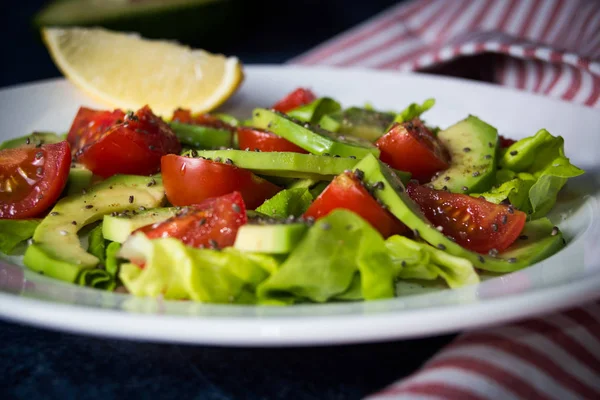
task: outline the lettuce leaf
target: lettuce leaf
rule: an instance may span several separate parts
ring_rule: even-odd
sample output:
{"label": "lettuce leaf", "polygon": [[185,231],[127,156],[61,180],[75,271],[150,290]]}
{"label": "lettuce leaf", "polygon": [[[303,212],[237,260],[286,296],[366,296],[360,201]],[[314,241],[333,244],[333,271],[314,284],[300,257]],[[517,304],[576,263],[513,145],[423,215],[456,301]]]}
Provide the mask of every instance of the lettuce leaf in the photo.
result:
{"label": "lettuce leaf", "polygon": [[92,229],[89,233],[88,240],[88,252],[95,256],[99,259],[101,264],[105,264],[106,260],[106,242],[103,235],[102,230],[102,223]]}
{"label": "lettuce leaf", "polygon": [[[395,271],[381,235],[359,216],[347,210],[338,209],[318,221],[309,229],[304,238],[281,266],[280,269],[259,286],[257,292],[260,302],[268,302],[274,300],[293,302],[308,300],[316,302],[324,302],[348,292],[352,285],[356,283],[356,272],[360,273],[361,295],[364,299],[370,299],[390,297],[394,296],[393,281]],[[356,286],[351,297],[356,297]]]}
{"label": "lettuce leaf", "polygon": [[500,169],[497,174],[497,186],[485,193],[472,195],[477,196],[481,195],[489,201],[496,203],[508,200],[516,207],[528,213],[531,220],[543,217],[552,209],[556,201],[558,193],[565,184],[569,178],[581,175],[584,171],[571,164],[569,160],[564,153],[564,141],[562,137],[554,137],[547,130],[542,129],[533,136],[520,140],[504,150],[499,162]]}
{"label": "lettuce leaf", "polygon": [[25,219],[21,220],[11,219],[0,219],[0,253],[9,254],[22,242],[32,237],[34,232],[41,220],[39,219]]}
{"label": "lettuce leaf", "polygon": [[435,104],[435,99],[429,98],[420,105],[417,103],[412,103],[398,114],[396,116],[393,123],[402,123],[413,119],[422,116],[420,115],[432,108]]}
{"label": "lettuce leaf", "polygon": [[423,242],[418,242],[402,236],[394,235],[387,239],[385,244],[391,256],[396,268],[401,267],[398,274],[398,278],[403,279],[415,279],[432,280],[440,277],[445,280],[449,287],[456,288],[477,283],[479,282],[479,277],[474,268],[471,262],[463,258],[454,256],[435,248],[428,244]]}
{"label": "lettuce leaf", "polygon": [[[156,297],[161,295],[167,299],[189,299],[202,302],[219,303],[254,303],[256,286],[266,279],[272,266],[263,264],[274,262],[269,256],[251,257],[233,248],[228,248],[221,251],[208,249],[198,249],[186,246],[177,239],[169,238],[150,240],[142,234],[135,234],[123,244],[118,256],[134,262],[121,264],[119,276],[129,292],[137,296],[145,296]],[[138,267],[139,262],[143,264],[143,268]]]}
{"label": "lettuce leaf", "polygon": [[297,217],[303,214],[308,208],[312,202],[313,198],[308,188],[294,188],[290,189],[286,189],[279,192],[274,196],[266,201],[256,209],[256,211],[274,218],[286,218],[291,215]]}

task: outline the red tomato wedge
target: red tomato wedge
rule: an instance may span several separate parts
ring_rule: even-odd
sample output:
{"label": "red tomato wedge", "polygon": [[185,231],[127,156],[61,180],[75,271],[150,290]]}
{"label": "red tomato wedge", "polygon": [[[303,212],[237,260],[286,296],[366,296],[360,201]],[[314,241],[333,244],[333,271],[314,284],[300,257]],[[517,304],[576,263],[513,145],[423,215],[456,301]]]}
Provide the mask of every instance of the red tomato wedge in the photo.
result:
{"label": "red tomato wedge", "polygon": [[526,214],[509,206],[496,204],[464,194],[459,194],[438,190],[431,189],[425,186],[409,183],[407,187],[407,193],[417,203],[428,220],[436,226],[440,226],[445,235],[451,237],[460,245],[470,250],[483,254],[487,253],[494,254],[502,251],[509,247],[519,236],[526,222]]}
{"label": "red tomato wedge", "polygon": [[388,211],[382,207],[363,185],[361,181],[352,173],[345,173],[337,176],[314,201],[304,214],[304,217],[311,217],[318,219],[327,215],[334,210],[341,208],[349,210],[357,214],[367,221],[385,237],[406,232],[408,228]]}
{"label": "red tomato wedge", "polygon": [[205,200],[199,204],[185,207],[175,216],[165,221],[143,227],[137,230],[144,233],[150,239],[170,237],[180,239],[184,244],[198,248],[208,247],[213,248],[221,248],[233,245],[237,234],[238,228],[247,222],[246,208],[240,192],[234,192],[226,195]]}
{"label": "red tomato wedge", "polygon": [[501,148],[505,148],[509,147],[517,141],[509,138],[507,138],[501,135],[499,135],[500,142],[500,146]]}
{"label": "red tomato wedge", "polygon": [[276,103],[272,108],[276,110],[284,113],[303,105],[308,104],[314,101],[317,97],[311,90],[303,88],[298,88],[287,95]]}
{"label": "red tomato wedge", "polygon": [[67,140],[71,146],[72,151],[74,155],[88,144],[96,142],[103,135],[113,126],[117,124],[122,123],[125,117],[125,113],[119,109],[112,111],[93,110],[85,107],[81,107],[78,112],[74,120],[67,136]]}
{"label": "red tomato wedge", "polygon": [[264,152],[294,152],[307,154],[307,151],[284,138],[270,132],[255,128],[247,127],[238,127],[237,130],[239,148],[243,150],[247,149],[251,150],[255,150],[257,149]]}
{"label": "red tomato wedge", "polygon": [[[103,132],[95,129],[89,130],[80,127],[79,114],[69,134],[71,145],[79,146],[75,154],[76,160],[84,165],[95,174],[105,178],[117,174],[128,174],[147,175],[158,172],[160,168],[160,160],[163,155],[180,152],[181,146],[177,138],[169,126],[160,118],[153,114],[149,107],[145,106],[133,114],[125,115],[123,122],[114,124]],[[94,127],[105,126],[94,119],[88,125]],[[108,120],[104,112],[100,112],[98,118],[104,118]],[[84,111],[87,116],[89,111]]]}
{"label": "red tomato wedge", "polygon": [[174,155],[167,155],[162,158],[161,163],[163,182],[168,200],[174,205],[183,206],[197,204],[209,198],[220,196],[236,191],[240,192],[248,209],[254,209],[281,190],[279,187],[258,176],[247,170],[231,165],[200,158],[192,158]]}
{"label": "red tomato wedge", "polygon": [[69,144],[65,141],[59,143],[42,145],[40,148],[28,147],[0,150],[0,218],[11,219],[30,218],[39,216],[56,202],[67,182],[71,161],[71,153]]}
{"label": "red tomato wedge", "polygon": [[191,111],[189,110],[178,108],[174,113],[171,119],[172,121],[196,125],[206,126],[218,129],[228,130],[235,131],[235,127],[227,123],[212,115],[208,114],[200,114],[192,115]]}
{"label": "red tomato wedge", "polygon": [[439,141],[419,119],[414,120],[400,124],[394,124],[389,132],[376,141],[376,145],[381,151],[380,159],[394,168],[400,170],[410,172],[414,178],[422,182],[428,182],[435,173],[448,168],[450,162],[450,158],[447,152]]}

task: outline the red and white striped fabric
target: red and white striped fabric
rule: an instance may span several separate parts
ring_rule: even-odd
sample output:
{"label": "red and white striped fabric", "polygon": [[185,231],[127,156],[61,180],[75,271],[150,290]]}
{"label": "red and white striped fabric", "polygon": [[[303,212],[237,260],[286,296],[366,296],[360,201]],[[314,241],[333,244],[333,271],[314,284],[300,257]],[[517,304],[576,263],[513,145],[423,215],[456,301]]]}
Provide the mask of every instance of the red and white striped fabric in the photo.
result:
{"label": "red and white striped fabric", "polygon": [[[399,4],[289,62],[310,65],[355,66],[406,71],[426,69],[456,59],[483,53],[495,53],[501,55],[492,74],[497,83],[593,107],[600,107],[600,0],[416,0]],[[600,399],[600,305],[595,303],[540,319],[535,319],[507,326],[462,334],[415,373],[370,396],[369,400],[417,399]]]}
{"label": "red and white striped fabric", "polygon": [[600,107],[600,0],[414,0],[391,8],[358,26],[326,42],[289,62],[307,65],[357,66],[383,69],[422,70],[461,57],[484,53],[494,53],[507,56],[496,65],[495,80],[501,84],[558,98],[589,106]]}

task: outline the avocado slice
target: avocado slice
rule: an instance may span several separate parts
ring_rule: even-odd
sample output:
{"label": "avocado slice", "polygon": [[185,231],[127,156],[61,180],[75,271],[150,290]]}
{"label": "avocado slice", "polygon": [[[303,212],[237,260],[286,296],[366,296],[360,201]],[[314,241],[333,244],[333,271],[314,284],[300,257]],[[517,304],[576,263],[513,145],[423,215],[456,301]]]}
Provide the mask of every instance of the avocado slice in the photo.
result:
{"label": "avocado slice", "polygon": [[379,156],[379,149],[367,140],[351,136],[340,135],[312,125],[294,119],[282,113],[272,110],[258,108],[253,111],[253,123],[256,127],[268,130],[286,139],[311,153],[323,155],[327,154],[345,157],[353,156],[361,158],[368,154],[373,154]]}
{"label": "avocado slice", "polygon": [[511,272],[523,268],[548,257],[564,247],[564,240],[560,231],[555,229],[550,221],[546,218],[527,223],[522,234],[528,238],[524,240],[518,240],[504,252],[495,257],[472,252],[460,246],[437,230],[425,217],[418,206],[407,194],[402,183],[395,173],[373,156],[369,154],[355,166],[354,171],[361,170],[364,174],[364,182],[371,186],[377,185],[380,189],[374,191],[375,197],[383,202],[394,215],[414,232],[416,236],[421,238],[437,248],[442,249],[455,256],[467,259],[477,268],[488,271],[499,272]]}
{"label": "avocado slice", "polygon": [[288,223],[282,221],[280,222],[269,222],[261,223],[251,222],[239,228],[234,245],[235,248],[242,251],[272,254],[287,254],[293,250],[303,237],[308,227],[303,223]]}
{"label": "avocado slice", "polygon": [[244,169],[248,169],[257,174],[262,175],[289,178],[296,178],[322,180],[330,180],[334,176],[354,167],[357,162],[356,158],[344,157],[336,157],[288,152],[258,152],[238,150],[217,150],[207,151],[193,151],[186,154],[224,162],[230,160],[234,165]]}
{"label": "avocado slice", "polygon": [[[381,112],[370,109],[356,107],[352,107],[342,111],[328,115],[328,116],[339,124],[338,132],[344,134],[361,138],[373,142],[378,139],[387,132],[387,128],[391,125],[396,115],[388,112]],[[323,126],[323,121],[320,125]]]}
{"label": "avocado slice", "polygon": [[65,140],[65,135],[60,135],[50,132],[34,132],[30,134],[25,136],[24,136],[8,140],[0,144],[0,150],[6,149],[10,149],[24,146],[33,147],[40,146],[44,144],[51,144],[60,142]]}
{"label": "avocado slice", "polygon": [[233,133],[229,130],[213,128],[213,127],[189,124],[174,121],[169,123],[169,125],[181,143],[195,148],[208,149],[214,149],[222,147],[231,147],[233,142]]}
{"label": "avocado slice", "polygon": [[163,221],[174,216],[177,212],[177,207],[165,207],[133,212],[127,210],[115,215],[104,215],[102,227],[102,232],[105,239],[115,242],[122,243],[129,237],[132,232],[139,228],[159,222]]}
{"label": "avocado slice", "polygon": [[70,168],[66,186],[63,192],[67,195],[77,194],[88,188],[91,184],[93,176],[93,172],[81,165],[82,164],[72,163]]}
{"label": "avocado slice", "polygon": [[495,178],[499,141],[497,129],[474,116],[468,116],[467,118],[438,133],[438,138],[449,152],[452,160],[449,168],[433,179],[431,183],[434,188],[439,190],[444,189],[458,193],[478,193],[487,191],[492,187]]}
{"label": "avocado slice", "polygon": [[160,206],[165,198],[164,189],[160,178],[128,175],[116,175],[92,187],[86,193],[66,197],[60,200],[35,230],[33,237],[33,244],[27,248],[23,261],[26,266],[33,270],[64,281],[75,282],[82,271],[94,268],[99,262],[98,258],[89,253],[82,247],[77,232],[85,226],[103,218],[104,214],[137,209],[141,207],[152,208]]}

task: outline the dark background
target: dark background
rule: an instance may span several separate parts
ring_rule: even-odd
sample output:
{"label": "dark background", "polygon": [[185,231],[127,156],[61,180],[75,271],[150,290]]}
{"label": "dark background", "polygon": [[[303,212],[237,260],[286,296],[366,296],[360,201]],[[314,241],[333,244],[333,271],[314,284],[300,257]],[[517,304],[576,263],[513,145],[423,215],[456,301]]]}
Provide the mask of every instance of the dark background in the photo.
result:
{"label": "dark background", "polygon": [[[448,336],[425,339],[361,345],[302,348],[261,349],[169,345],[94,338],[48,331],[0,321],[0,399],[84,398],[103,399],[117,398],[204,399],[354,399],[371,393],[412,372],[454,336]],[[351,1],[347,0],[310,0],[298,2],[264,0],[242,2],[240,15],[236,16],[226,28],[232,36],[181,40],[190,45],[237,56],[245,63],[281,63],[396,3],[392,0]],[[60,76],[30,22],[44,0],[0,1],[2,39],[0,43],[0,87],[42,79]]]}

